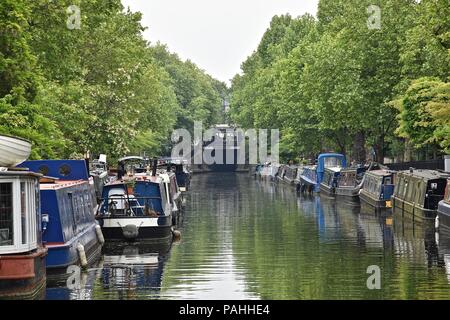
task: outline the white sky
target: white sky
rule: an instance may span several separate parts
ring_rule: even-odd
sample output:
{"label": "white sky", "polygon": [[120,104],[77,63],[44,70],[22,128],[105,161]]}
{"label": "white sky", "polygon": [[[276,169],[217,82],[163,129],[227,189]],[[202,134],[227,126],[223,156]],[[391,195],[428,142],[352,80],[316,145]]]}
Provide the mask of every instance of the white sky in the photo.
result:
{"label": "white sky", "polygon": [[273,16],[288,13],[295,17],[308,12],[316,16],[318,0],[121,0],[124,6],[143,13],[143,25],[149,28],[145,33],[145,38],[153,43],[160,42],[168,45],[169,50],[176,53],[184,60],[189,59],[217,79],[228,83],[240,70],[240,65],[257,47]]}

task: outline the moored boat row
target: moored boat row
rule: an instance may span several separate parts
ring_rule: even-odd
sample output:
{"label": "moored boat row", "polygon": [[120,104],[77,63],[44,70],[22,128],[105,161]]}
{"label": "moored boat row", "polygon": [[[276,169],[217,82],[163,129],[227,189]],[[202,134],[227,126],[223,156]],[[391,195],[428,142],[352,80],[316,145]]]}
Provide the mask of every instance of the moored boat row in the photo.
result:
{"label": "moored boat row", "polygon": [[[285,182],[289,184],[294,184],[297,191],[303,193],[320,193],[321,196],[356,205],[360,203],[376,210],[392,209],[403,217],[408,218],[416,222],[436,221],[436,226],[450,233],[450,197],[449,193],[450,173],[442,171],[409,168],[411,170],[393,171],[382,165],[373,162],[362,165],[354,165],[347,168],[345,157],[339,154],[328,153],[319,155],[314,164],[310,165],[294,166],[265,164],[256,168],[254,175],[260,179],[275,182]],[[267,178],[270,172],[276,172],[274,178]]]}
{"label": "moored boat row", "polygon": [[[31,144],[22,139],[0,136],[0,252],[0,299],[7,298],[17,299],[42,297],[48,277],[64,275],[69,266],[87,267],[97,260],[105,242],[116,240],[125,242],[160,241],[170,241],[177,233],[174,229],[180,219],[183,205],[182,194],[189,188],[190,174],[184,163],[175,163],[170,159],[154,160],[152,164],[146,159],[139,157],[129,157],[121,159],[116,177],[110,177],[104,156],[90,165],[86,160],[50,160],[26,161],[31,152]],[[138,160],[134,165],[125,166],[126,160]],[[177,177],[183,183],[183,189],[178,186]]]}

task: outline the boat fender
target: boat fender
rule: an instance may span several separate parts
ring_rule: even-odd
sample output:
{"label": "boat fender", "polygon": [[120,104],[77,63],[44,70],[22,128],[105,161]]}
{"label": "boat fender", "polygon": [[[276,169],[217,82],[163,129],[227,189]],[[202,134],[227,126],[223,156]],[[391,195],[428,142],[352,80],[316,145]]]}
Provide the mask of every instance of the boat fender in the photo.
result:
{"label": "boat fender", "polygon": [[176,241],[179,241],[181,238],[181,232],[177,230],[172,230],[173,239]]}
{"label": "boat fender", "polygon": [[121,229],[124,237],[129,240],[133,240],[137,238],[139,234],[139,228],[135,225],[133,225],[129,224],[131,225],[127,225]]}
{"label": "boat fender", "polygon": [[80,242],[77,246],[77,249],[80,260],[80,263],[83,268],[86,267],[87,267],[88,264],[86,255],[84,247]]}
{"label": "boat fender", "polygon": [[105,242],[105,241],[100,225],[96,225],[95,227],[96,231],[96,234],[99,241],[102,246]]}
{"label": "boat fender", "polygon": [[435,223],[435,229],[438,230],[439,228],[439,216],[436,216]]}

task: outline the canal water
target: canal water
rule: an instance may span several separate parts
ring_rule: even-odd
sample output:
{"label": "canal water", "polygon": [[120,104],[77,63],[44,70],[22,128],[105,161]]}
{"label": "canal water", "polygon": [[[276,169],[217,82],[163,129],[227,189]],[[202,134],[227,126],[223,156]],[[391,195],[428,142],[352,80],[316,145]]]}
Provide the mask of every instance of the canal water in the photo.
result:
{"label": "canal water", "polygon": [[[417,225],[385,212],[377,214],[365,208],[315,196],[298,196],[293,187],[256,180],[247,174],[212,173],[195,175],[192,179],[191,190],[187,196],[185,212],[179,228],[182,234],[181,242],[162,245],[123,245],[104,248],[104,254],[96,265],[79,275],[79,282],[61,280],[48,284],[46,299],[450,299],[450,240],[437,237],[432,227]],[[367,274],[369,266],[378,266],[380,273],[380,289],[368,289],[367,281],[376,271]],[[373,284],[373,276],[368,283]]]}

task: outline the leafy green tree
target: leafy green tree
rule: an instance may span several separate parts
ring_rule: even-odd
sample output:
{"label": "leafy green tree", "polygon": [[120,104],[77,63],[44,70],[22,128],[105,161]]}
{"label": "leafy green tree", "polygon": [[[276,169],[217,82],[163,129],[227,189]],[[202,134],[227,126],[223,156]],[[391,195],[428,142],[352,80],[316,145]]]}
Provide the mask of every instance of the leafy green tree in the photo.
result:
{"label": "leafy green tree", "polygon": [[396,132],[401,136],[408,139],[417,147],[421,147],[427,144],[431,144],[438,143],[445,151],[450,152],[450,84],[442,82],[436,78],[422,78],[412,82],[401,101],[398,101],[397,106],[400,112],[398,117],[400,125]]}

